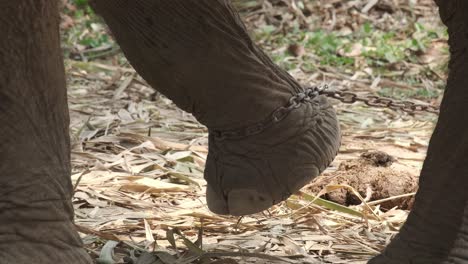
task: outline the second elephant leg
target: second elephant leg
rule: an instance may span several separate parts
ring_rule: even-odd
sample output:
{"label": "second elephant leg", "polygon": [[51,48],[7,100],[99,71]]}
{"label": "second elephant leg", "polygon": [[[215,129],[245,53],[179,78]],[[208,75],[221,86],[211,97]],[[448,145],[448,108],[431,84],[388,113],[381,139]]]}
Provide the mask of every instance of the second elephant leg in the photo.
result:
{"label": "second elephant leg", "polygon": [[394,239],[383,253],[368,263],[375,264],[417,264],[468,263],[468,113],[468,51],[468,21],[466,17],[468,13],[468,2],[463,0],[456,0],[450,1],[438,0],[442,19],[449,29],[449,41],[451,57],[449,66],[450,70],[447,86],[441,108],[440,116],[435,130],[430,142],[426,159],[420,176],[420,186],[413,209],[398,236]]}
{"label": "second elephant leg", "polygon": [[58,0],[19,0],[17,1],[0,1],[0,27],[2,34],[0,38],[0,264],[48,264],[52,263],[75,264],[92,264],[73,225],[72,186],[70,176],[70,152],[68,128],[69,123],[64,70],[60,46]]}

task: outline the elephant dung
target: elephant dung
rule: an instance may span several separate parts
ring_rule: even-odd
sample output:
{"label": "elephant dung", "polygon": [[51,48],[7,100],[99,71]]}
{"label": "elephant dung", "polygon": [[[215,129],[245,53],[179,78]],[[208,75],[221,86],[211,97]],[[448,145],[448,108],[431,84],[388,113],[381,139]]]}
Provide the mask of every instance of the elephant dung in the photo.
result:
{"label": "elephant dung", "polygon": [[[327,186],[332,185],[343,186],[347,185],[353,187],[368,202],[414,193],[418,187],[418,170],[397,162],[395,158],[383,152],[377,151],[363,153],[359,159],[343,161],[336,171],[323,174],[322,179],[311,185],[310,190],[315,193],[318,193]],[[321,197],[343,205],[356,205],[361,204],[361,200],[347,188],[342,188],[329,192]],[[393,199],[381,203],[382,209],[387,210],[396,207],[403,209],[411,209],[414,197],[412,196],[405,196],[407,197]]]}

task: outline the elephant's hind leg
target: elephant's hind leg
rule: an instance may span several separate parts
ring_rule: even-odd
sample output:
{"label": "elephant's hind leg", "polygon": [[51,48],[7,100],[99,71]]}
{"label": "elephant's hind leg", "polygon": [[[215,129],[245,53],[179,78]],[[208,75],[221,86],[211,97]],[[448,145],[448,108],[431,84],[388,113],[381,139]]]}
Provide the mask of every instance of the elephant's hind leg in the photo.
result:
{"label": "elephant's hind leg", "polygon": [[439,120],[430,142],[427,156],[421,173],[420,186],[413,211],[397,237],[392,242],[382,254],[369,262],[373,264],[405,264],[414,263],[429,264],[452,263],[468,263],[468,126],[468,49],[468,0],[435,0],[439,6],[442,19],[448,28],[451,58],[449,79],[442,104]]}
{"label": "elephant's hind leg", "polygon": [[80,239],[73,226],[73,208],[70,200],[72,191],[70,179],[69,153],[68,116],[65,82],[58,27],[58,9],[56,0],[20,0],[16,1],[0,1],[0,188],[0,264],[48,264],[52,263],[75,264],[86,264],[91,262],[81,244]]}

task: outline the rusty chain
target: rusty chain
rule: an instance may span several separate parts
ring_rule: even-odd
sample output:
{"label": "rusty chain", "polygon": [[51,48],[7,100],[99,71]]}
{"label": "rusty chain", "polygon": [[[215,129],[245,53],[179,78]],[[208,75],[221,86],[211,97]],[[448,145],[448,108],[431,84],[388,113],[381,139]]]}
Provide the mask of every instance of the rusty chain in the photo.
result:
{"label": "rusty chain", "polygon": [[360,102],[364,103],[369,106],[373,107],[382,108],[388,108],[394,110],[400,110],[412,114],[426,112],[435,114],[439,114],[439,107],[426,104],[419,104],[409,101],[402,101],[396,100],[389,98],[372,95],[368,95],[360,96],[355,93],[344,91],[329,90],[328,85],[320,86],[310,87],[305,90],[310,90],[315,91],[322,95],[335,99],[347,104],[352,104],[356,102]]}
{"label": "rusty chain", "polygon": [[261,133],[274,124],[279,122],[285,118],[289,113],[303,104],[311,101],[319,95],[323,95],[340,101],[347,104],[351,104],[357,102],[362,102],[371,107],[386,108],[394,110],[400,110],[412,114],[426,112],[437,114],[439,113],[439,108],[437,107],[425,104],[418,104],[408,101],[399,101],[388,98],[371,95],[360,96],[355,93],[344,91],[339,91],[329,90],[328,86],[324,85],[325,86],[320,86],[309,87],[291,97],[287,104],[278,108],[267,118],[253,125],[242,128],[225,131],[213,130],[209,130],[212,137],[217,140],[234,139],[240,139]]}

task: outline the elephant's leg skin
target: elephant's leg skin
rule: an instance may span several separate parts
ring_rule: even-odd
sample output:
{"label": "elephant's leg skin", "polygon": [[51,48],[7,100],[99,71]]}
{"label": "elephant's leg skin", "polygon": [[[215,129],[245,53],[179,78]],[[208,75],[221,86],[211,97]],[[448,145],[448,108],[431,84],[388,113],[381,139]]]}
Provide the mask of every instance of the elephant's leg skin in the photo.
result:
{"label": "elephant's leg skin", "polygon": [[95,9],[104,18],[129,61],[148,83],[171,99],[181,108],[191,113],[210,130],[209,151],[205,173],[207,183],[207,205],[213,212],[221,214],[242,215],[260,212],[285,199],[309,182],[328,166],[337,153],[340,142],[340,130],[333,108],[324,97],[318,96],[292,107],[282,116],[282,112],[294,96],[303,91],[302,87],[285,71],[276,66],[255,44],[249,36],[239,16],[228,0],[94,0]]}
{"label": "elephant's leg skin", "polygon": [[368,263],[375,264],[413,264],[468,263],[468,117],[468,17],[468,2],[464,0],[440,0],[436,1],[439,6],[442,19],[448,27],[451,58],[449,67],[450,72],[438,122],[430,142],[427,156],[421,173],[419,189],[413,210],[399,234],[388,246],[381,255],[373,259]]}
{"label": "elephant's leg skin", "polygon": [[0,264],[48,264],[52,263],[75,264],[85,264],[92,263],[84,249],[73,224],[73,208],[71,202],[72,188],[70,178],[69,138],[68,129],[69,124],[64,71],[60,45],[58,8],[56,0],[20,0],[16,1],[0,1],[0,194]]}

